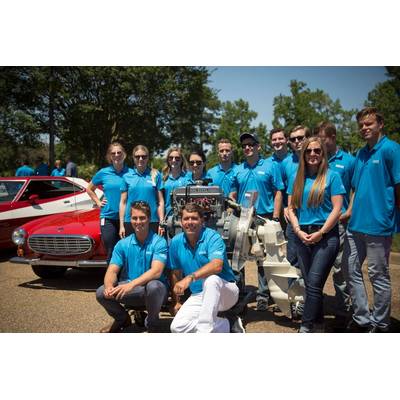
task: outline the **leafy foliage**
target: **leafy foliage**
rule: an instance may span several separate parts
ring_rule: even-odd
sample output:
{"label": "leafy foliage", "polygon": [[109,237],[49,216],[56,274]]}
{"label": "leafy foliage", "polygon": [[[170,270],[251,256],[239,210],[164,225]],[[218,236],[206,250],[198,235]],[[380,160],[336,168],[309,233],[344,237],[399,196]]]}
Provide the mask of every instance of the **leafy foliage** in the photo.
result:
{"label": "leafy foliage", "polygon": [[297,125],[304,125],[313,130],[321,121],[329,121],[335,124],[337,131],[337,141],[340,146],[351,152],[353,152],[363,145],[358,135],[357,125],[354,119],[356,110],[344,110],[339,100],[332,100],[328,94],[319,89],[313,91],[307,87],[306,83],[294,80],[290,81],[290,96],[282,95],[274,97],[274,113],[273,126],[277,128],[283,128],[289,132]]}
{"label": "leafy foliage", "polygon": [[220,114],[216,120],[217,124],[217,128],[210,140],[210,142],[213,146],[212,150],[208,158],[207,162],[209,166],[215,165],[218,161],[218,157],[216,151],[218,142],[222,137],[230,140],[233,146],[235,160],[240,163],[242,156],[242,151],[239,138],[242,133],[252,131],[257,133],[262,144],[266,142],[267,129],[265,124],[260,124],[255,128],[252,123],[257,116],[257,113],[249,108],[249,103],[241,98],[233,102],[228,101],[223,103],[222,105]]}
{"label": "leafy foliage", "polygon": [[368,106],[372,106],[377,108],[383,115],[385,120],[384,127],[385,133],[392,139],[400,143],[400,67],[387,67],[387,75],[392,78],[376,85],[374,89],[368,94],[368,98],[364,105]]}

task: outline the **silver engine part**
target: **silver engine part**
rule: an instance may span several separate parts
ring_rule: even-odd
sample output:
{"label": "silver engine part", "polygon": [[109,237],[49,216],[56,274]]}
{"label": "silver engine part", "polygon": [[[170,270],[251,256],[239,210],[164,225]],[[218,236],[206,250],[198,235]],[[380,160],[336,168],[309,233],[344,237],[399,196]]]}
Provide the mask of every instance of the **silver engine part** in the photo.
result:
{"label": "silver engine part", "polygon": [[263,267],[271,295],[275,303],[287,317],[292,317],[291,304],[296,304],[304,300],[304,287],[298,283],[300,276],[298,270],[291,265],[286,258],[286,242],[280,223],[257,216],[253,206],[258,193],[252,192],[246,193],[246,205],[240,205],[225,197],[221,188],[217,186],[210,186],[194,185],[175,189],[172,194],[171,203],[173,207],[173,214],[167,218],[167,232],[171,238],[182,230],[179,219],[180,211],[185,204],[191,202],[197,203],[203,207],[205,216],[205,225],[218,231],[221,235],[226,245],[228,259],[234,271],[239,272],[243,269],[247,261],[254,261]]}

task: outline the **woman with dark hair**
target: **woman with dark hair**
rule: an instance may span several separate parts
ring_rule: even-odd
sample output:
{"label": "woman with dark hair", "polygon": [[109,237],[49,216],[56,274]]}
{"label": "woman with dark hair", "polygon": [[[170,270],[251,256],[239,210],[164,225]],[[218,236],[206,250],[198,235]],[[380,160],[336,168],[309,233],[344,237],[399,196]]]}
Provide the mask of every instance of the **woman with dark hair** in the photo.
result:
{"label": "woman with dark hair", "polygon": [[322,332],[324,328],[323,301],[323,288],[339,249],[339,239],[338,222],[342,206],[343,196],[346,192],[339,175],[328,168],[327,153],[326,149],[320,138],[313,137],[305,140],[302,148],[298,170],[295,179],[290,179],[288,187],[288,205],[290,222],[296,235],[295,241],[299,263],[305,283],[306,291],[306,296],[301,326],[299,332],[305,333],[312,332]]}
{"label": "woman with dark hair", "polygon": [[[118,142],[114,142],[109,145],[106,155],[106,160],[110,165],[99,170],[93,177],[86,190],[88,194],[97,206],[101,209],[100,214],[100,223],[102,239],[107,252],[107,262],[110,261],[113,249],[120,238],[119,233],[120,226],[119,221],[120,188],[123,176],[129,172],[129,168],[124,163],[126,156],[126,152],[122,145]],[[104,197],[100,200],[94,190],[100,185],[103,187]]]}
{"label": "woman with dark hair", "polygon": [[168,216],[172,212],[171,195],[174,189],[186,186],[188,182],[188,179],[186,171],[186,160],[180,148],[176,147],[172,147],[167,151],[166,160],[166,164],[162,171],[163,175],[162,182],[163,180],[162,189],[164,193],[165,207],[165,215]]}
{"label": "woman with dark hair", "polygon": [[158,223],[164,220],[164,199],[161,190],[162,181],[160,172],[157,170],[148,166],[149,160],[149,151],[146,146],[138,145],[133,150],[132,155],[133,155],[135,167],[129,173],[124,176],[121,186],[121,195],[119,211],[120,225],[120,237],[123,238],[134,232],[131,224],[130,205],[136,201],[144,201],[148,203],[151,209],[150,228],[156,233],[160,235],[164,235],[164,229]]}
{"label": "woman with dark hair", "polygon": [[206,157],[202,150],[193,150],[190,154],[188,160],[189,167],[188,178],[190,183],[195,183],[195,181],[201,180],[206,177]]}

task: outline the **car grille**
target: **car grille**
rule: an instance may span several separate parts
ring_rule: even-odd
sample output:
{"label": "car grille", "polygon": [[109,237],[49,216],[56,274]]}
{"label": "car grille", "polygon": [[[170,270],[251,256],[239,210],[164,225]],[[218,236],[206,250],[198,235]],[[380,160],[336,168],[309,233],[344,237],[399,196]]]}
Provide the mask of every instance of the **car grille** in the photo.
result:
{"label": "car grille", "polygon": [[66,256],[83,254],[89,252],[92,248],[92,240],[89,236],[71,235],[33,235],[28,238],[28,244],[31,250],[37,253],[51,255],[62,255]]}

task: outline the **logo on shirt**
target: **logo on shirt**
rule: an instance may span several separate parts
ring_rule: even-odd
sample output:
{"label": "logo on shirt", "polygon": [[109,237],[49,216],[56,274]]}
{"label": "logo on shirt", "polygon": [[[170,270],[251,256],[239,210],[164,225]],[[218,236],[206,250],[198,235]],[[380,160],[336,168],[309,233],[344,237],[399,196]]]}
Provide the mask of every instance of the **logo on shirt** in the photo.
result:
{"label": "logo on shirt", "polygon": [[146,180],[147,183],[153,184],[153,181],[151,180]]}
{"label": "logo on shirt", "polygon": [[212,253],[215,255],[223,255],[223,252],[221,251],[216,251]]}
{"label": "logo on shirt", "polygon": [[344,165],[336,164],[335,167],[338,168],[343,169],[346,167]]}
{"label": "logo on shirt", "polygon": [[199,253],[197,254],[201,255],[205,255],[208,253],[205,251],[199,251]]}
{"label": "logo on shirt", "polygon": [[265,172],[263,171],[257,171],[257,173],[261,175],[265,175]]}
{"label": "logo on shirt", "polygon": [[378,160],[372,160],[372,163],[375,164],[379,164],[380,160],[379,162],[379,158]]}

